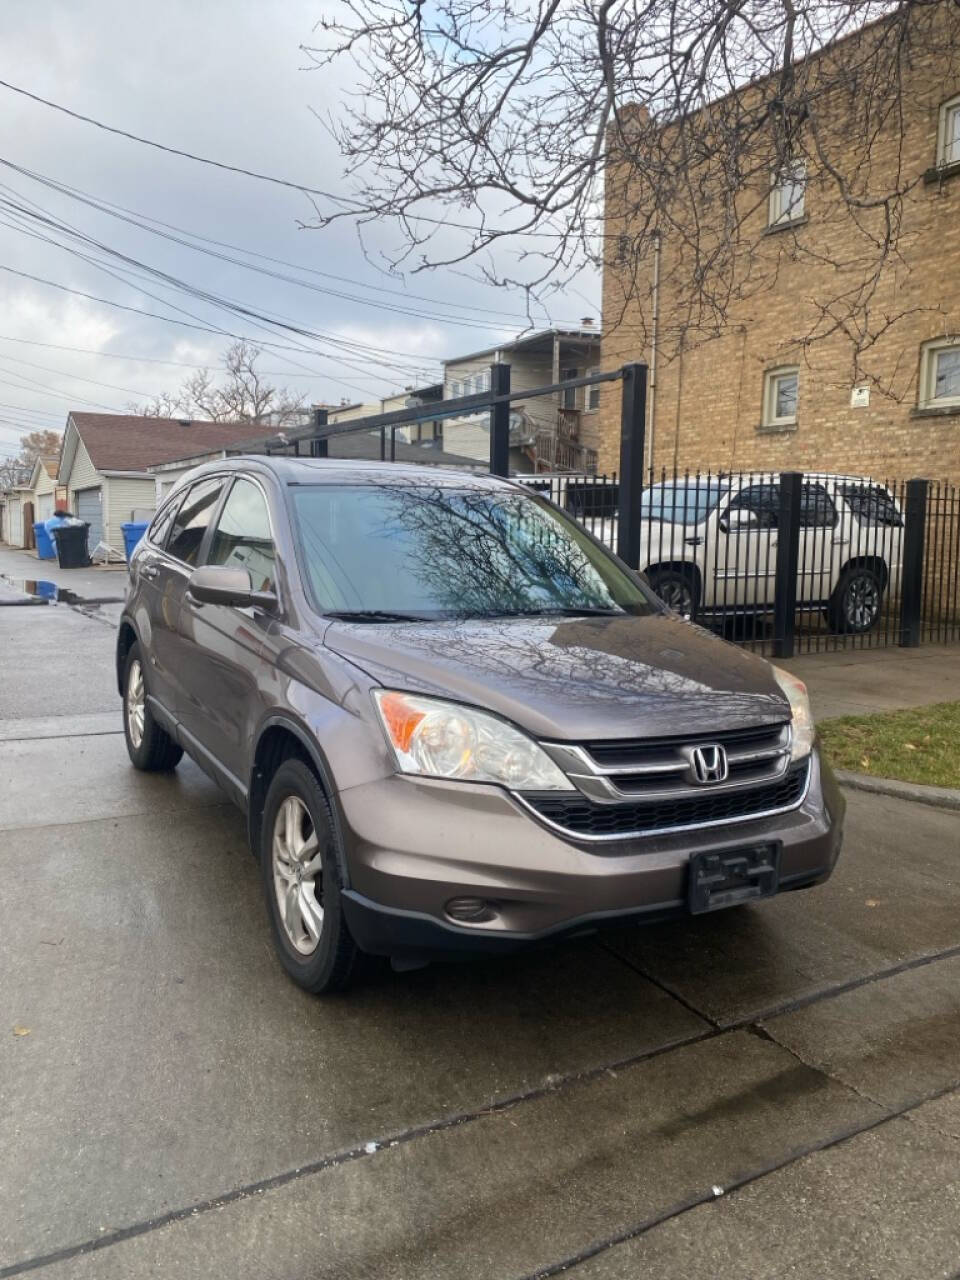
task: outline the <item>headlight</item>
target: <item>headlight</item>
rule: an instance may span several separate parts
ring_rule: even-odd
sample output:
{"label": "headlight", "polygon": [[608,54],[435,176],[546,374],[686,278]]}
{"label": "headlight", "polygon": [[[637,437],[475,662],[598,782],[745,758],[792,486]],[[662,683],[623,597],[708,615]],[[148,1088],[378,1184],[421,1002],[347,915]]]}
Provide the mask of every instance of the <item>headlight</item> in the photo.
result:
{"label": "headlight", "polygon": [[384,729],[401,772],[431,777],[498,784],[514,790],[573,790],[573,785],[541,748],[527,736],[500,719],[466,707],[436,699],[377,689],[373,695]]}
{"label": "headlight", "polygon": [[790,702],[792,718],[792,739],[791,762],[802,759],[809,755],[812,749],[814,740],[814,724],[806,685],[786,670],[774,666],[772,670],[778,684]]}

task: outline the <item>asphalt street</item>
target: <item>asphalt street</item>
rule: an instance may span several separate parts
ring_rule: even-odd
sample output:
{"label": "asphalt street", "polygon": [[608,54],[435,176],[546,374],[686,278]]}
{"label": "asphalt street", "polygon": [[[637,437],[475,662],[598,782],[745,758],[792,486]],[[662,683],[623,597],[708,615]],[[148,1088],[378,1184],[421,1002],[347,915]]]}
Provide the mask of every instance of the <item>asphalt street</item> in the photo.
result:
{"label": "asphalt street", "polygon": [[465,963],[400,974],[375,965],[349,997],[315,1000],[291,985],[273,958],[255,862],[247,852],[241,816],[188,760],[171,776],[136,775],[126,760],[113,672],[115,605],[0,608],[0,857],[5,873],[0,911],[0,1277],[34,1273],[46,1280],[164,1277],[516,1280],[562,1273],[587,1280],[741,1277],[949,1277],[960,1269],[960,815],[851,791],[842,864],[827,886],[732,912],[570,942],[507,960]]}

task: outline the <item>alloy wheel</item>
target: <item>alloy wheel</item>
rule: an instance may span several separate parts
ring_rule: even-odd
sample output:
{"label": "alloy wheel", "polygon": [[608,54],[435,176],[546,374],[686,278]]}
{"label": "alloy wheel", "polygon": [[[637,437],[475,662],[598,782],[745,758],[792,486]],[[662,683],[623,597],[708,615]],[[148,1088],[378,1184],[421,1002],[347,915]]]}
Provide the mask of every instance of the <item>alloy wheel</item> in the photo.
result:
{"label": "alloy wheel", "polygon": [[317,833],[307,807],[297,795],[289,795],[280,804],[274,824],[272,847],[273,882],[280,919],[289,942],[300,955],[307,956],[313,954],[320,942],[324,919],[322,880],[322,853]]}
{"label": "alloy wheel", "polygon": [[868,630],[873,624],[880,610],[880,592],[876,583],[871,575],[858,575],[850,580],[844,593],[843,605],[845,621],[852,630]]}
{"label": "alloy wheel", "polygon": [[675,612],[685,619],[691,619],[693,612],[693,595],[690,587],[681,581],[671,580],[664,583],[658,591],[663,601]]}
{"label": "alloy wheel", "polygon": [[140,661],[136,659],[130,664],[125,704],[128,731],[133,750],[138,750],[143,740],[145,725],[145,690],[142,667]]}

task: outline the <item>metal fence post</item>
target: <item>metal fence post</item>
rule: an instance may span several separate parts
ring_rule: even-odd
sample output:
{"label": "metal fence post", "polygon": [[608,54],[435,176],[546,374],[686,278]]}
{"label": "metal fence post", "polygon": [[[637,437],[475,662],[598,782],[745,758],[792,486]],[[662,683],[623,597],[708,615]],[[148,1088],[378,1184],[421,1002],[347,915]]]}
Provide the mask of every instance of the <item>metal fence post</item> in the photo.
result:
{"label": "metal fence post", "polygon": [[794,655],[797,582],[799,556],[800,511],[803,475],[797,471],[780,473],[780,502],[775,573],[774,628],[774,657],[789,658]]}
{"label": "metal fence post", "polygon": [[922,605],[925,536],[929,480],[916,478],[907,481],[903,545],[903,561],[901,573],[901,647],[917,647],[921,640]]}
{"label": "metal fence post", "polygon": [[647,365],[638,363],[629,363],[622,368],[621,438],[618,509],[617,554],[632,568],[639,568],[642,515],[641,510],[644,479],[644,462],[646,419]]}
{"label": "metal fence post", "polygon": [[[326,458],[328,454],[328,440],[324,438],[310,440],[310,455],[314,457],[321,457]],[[320,429],[328,424],[328,409],[316,408],[312,414],[312,424],[315,429]]]}
{"label": "metal fence post", "polygon": [[[510,402],[506,400],[498,402],[495,398],[490,408],[490,474],[505,477],[509,475],[509,438]],[[491,393],[492,397],[507,396],[510,392],[511,370],[509,364],[495,363],[491,365]]]}

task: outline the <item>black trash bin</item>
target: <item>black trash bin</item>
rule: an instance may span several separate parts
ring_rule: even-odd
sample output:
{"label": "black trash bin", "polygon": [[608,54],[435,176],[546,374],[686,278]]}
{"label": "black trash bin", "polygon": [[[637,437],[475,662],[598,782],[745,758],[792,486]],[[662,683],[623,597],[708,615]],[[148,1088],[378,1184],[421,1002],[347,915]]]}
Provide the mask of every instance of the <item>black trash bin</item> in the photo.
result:
{"label": "black trash bin", "polygon": [[89,524],[85,522],[64,524],[54,528],[52,532],[56,542],[59,564],[61,568],[76,568],[88,566],[90,562],[87,547]]}

